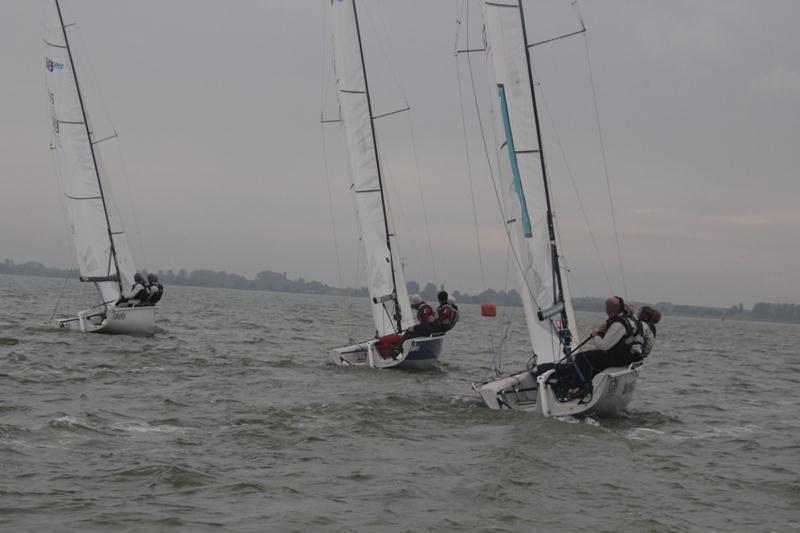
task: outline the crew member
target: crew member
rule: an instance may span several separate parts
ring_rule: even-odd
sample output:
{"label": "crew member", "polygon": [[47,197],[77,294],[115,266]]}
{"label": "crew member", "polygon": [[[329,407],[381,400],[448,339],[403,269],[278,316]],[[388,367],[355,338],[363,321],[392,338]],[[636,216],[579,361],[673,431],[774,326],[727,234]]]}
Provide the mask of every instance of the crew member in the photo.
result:
{"label": "crew member", "polygon": [[121,295],[118,301],[118,305],[123,303],[130,307],[137,306],[147,302],[149,298],[148,295],[148,291],[144,279],[141,274],[137,272],[134,275],[134,282],[128,295]]}
{"label": "crew member", "polygon": [[625,312],[625,304],[621,297],[613,296],[606,300],[606,312],[608,319],[601,327],[592,332],[592,339],[585,345],[591,349],[575,354],[575,360],[585,380],[590,380],[597,373],[611,367],[623,367],[642,359],[642,347],[644,342],[643,325]]}
{"label": "crew member", "polygon": [[422,336],[429,335],[432,331],[433,324],[437,317],[436,311],[430,305],[425,302],[419,294],[412,294],[409,298],[410,303],[412,308],[416,313],[417,324],[408,329],[407,337],[416,336]]}
{"label": "crew member", "polygon": [[460,313],[455,299],[451,294],[448,298],[448,302],[453,309],[454,311],[453,327],[454,327],[460,318]]}
{"label": "crew member", "polygon": [[457,320],[455,309],[449,304],[449,296],[447,292],[443,290],[438,293],[437,297],[439,304],[436,311],[437,317],[433,324],[433,329],[436,331],[445,332],[451,329]]}
{"label": "crew member", "polygon": [[637,318],[643,324],[644,342],[642,349],[642,357],[646,357],[650,354],[655,343],[656,333],[656,324],[661,320],[661,313],[656,309],[649,306],[643,306],[639,311]]}
{"label": "crew member", "polygon": [[[623,367],[642,359],[642,352],[644,337],[642,324],[633,317],[627,315],[622,297],[613,296],[606,300],[605,304],[608,320],[592,332],[591,339],[586,344],[590,349],[574,354],[574,364],[570,362],[558,364],[549,363],[538,365],[534,371],[535,377],[554,368],[563,388],[575,386],[578,394],[588,392],[584,390],[592,380],[593,376],[605,369],[613,367]],[[576,367],[580,374],[576,376]]]}
{"label": "crew member", "polygon": [[163,294],[163,285],[159,282],[158,277],[154,274],[148,274],[147,278],[149,283],[148,296],[148,301],[149,305],[154,306],[161,298]]}

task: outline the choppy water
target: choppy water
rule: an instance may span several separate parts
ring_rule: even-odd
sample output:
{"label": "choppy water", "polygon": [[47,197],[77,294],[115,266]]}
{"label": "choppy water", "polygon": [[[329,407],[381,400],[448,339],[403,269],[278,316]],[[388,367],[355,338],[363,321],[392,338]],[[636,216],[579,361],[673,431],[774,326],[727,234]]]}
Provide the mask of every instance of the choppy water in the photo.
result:
{"label": "choppy water", "polygon": [[[462,321],[447,342],[442,371],[427,373],[333,367],[325,350],[346,340],[349,333],[369,335],[366,302],[329,297],[168,286],[159,321],[161,331],[153,338],[119,337],[62,332],[45,324],[63,284],[59,280],[0,276],[0,530],[9,531],[557,531],[800,531],[800,353],[800,326],[665,317],[655,352],[641,374],[630,415],[622,419],[578,422],[544,419],[525,413],[489,411],[469,389],[469,383],[486,375],[488,339],[476,306],[462,306]],[[70,282],[60,307],[76,310],[90,291]],[[525,336],[518,326],[511,341],[511,350],[524,347]],[[583,315],[582,321],[599,321],[600,315]]]}

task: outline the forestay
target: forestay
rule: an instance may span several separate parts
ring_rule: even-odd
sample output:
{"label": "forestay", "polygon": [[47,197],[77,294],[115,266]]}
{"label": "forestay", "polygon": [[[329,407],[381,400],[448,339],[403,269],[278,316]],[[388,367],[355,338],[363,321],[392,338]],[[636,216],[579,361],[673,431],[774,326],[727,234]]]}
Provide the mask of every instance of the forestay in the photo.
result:
{"label": "forestay", "polygon": [[[547,189],[536,124],[535,112],[521,9],[518,3],[510,0],[484,1],[482,7],[494,125],[499,145],[500,176],[503,190],[504,211],[521,280],[520,290],[532,345],[540,363],[553,361],[562,357],[557,328],[562,325],[559,316],[552,317],[553,322],[537,320],[536,312],[551,307],[561,301],[561,297],[554,263],[555,229],[549,230]],[[575,332],[575,320],[565,275],[561,282],[568,326]]]}
{"label": "forestay", "polygon": [[350,160],[351,187],[361,239],[365,251],[367,280],[375,326],[380,336],[397,330],[398,322],[395,315],[399,310],[402,330],[414,324],[398,251],[397,240],[388,217],[389,199],[384,192],[371,113],[367,82],[361,46],[356,8],[353,0],[336,0],[331,2],[334,49],[334,63],[341,123]]}
{"label": "forestay", "polygon": [[91,143],[90,134],[91,128],[84,110],[61,16],[57,2],[47,1],[45,9],[45,25],[44,32],[46,77],[52,124],[51,146],[55,159],[82,280],[96,282],[103,303],[115,302],[119,298],[121,289],[132,285],[135,268],[101,162]]}

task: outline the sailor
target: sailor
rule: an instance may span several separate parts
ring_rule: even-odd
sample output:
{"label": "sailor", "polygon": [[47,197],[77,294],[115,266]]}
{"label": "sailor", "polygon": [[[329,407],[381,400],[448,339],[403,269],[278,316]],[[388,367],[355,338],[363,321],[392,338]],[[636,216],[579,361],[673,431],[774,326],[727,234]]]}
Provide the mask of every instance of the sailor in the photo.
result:
{"label": "sailor", "polygon": [[154,306],[161,298],[163,294],[163,285],[159,282],[158,277],[154,274],[148,274],[147,279],[149,285],[148,292],[148,305]]}
{"label": "sailor", "polygon": [[416,313],[417,324],[408,329],[407,337],[429,335],[432,330],[432,326],[437,317],[436,311],[430,305],[425,302],[419,294],[412,294],[409,299],[412,308]]}
{"label": "sailor", "polygon": [[453,328],[458,321],[460,317],[458,306],[457,306],[455,298],[451,295],[448,298],[448,302],[453,309],[455,313],[454,312],[453,326]]}
{"label": "sailor", "polygon": [[575,360],[584,380],[590,380],[596,373],[611,367],[623,367],[642,359],[642,351],[644,340],[643,326],[639,321],[625,312],[625,304],[623,298],[616,296],[612,296],[606,300],[605,306],[608,319],[602,326],[592,332],[592,339],[585,345],[591,349],[575,354]]}
{"label": "sailor", "polygon": [[451,329],[457,320],[456,312],[449,302],[449,294],[445,291],[440,291],[437,296],[439,304],[436,311],[437,317],[433,324],[433,329],[436,331],[445,332]]}
{"label": "sailor", "polygon": [[128,295],[121,295],[118,301],[118,305],[123,303],[130,307],[141,305],[144,302],[148,302],[148,291],[144,279],[141,274],[137,272],[134,275],[134,282]]}
{"label": "sailor", "polygon": [[642,349],[642,357],[647,357],[650,353],[655,343],[656,333],[656,324],[661,320],[661,313],[655,308],[648,306],[644,306],[638,311],[637,318],[643,326],[644,342]]}

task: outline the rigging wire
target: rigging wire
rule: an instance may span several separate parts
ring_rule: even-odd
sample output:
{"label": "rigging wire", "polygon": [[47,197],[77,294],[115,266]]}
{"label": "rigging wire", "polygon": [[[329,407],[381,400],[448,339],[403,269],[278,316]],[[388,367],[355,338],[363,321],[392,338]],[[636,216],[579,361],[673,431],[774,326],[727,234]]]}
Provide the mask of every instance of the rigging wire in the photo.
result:
{"label": "rigging wire", "polygon": [[[81,60],[85,66],[82,70],[90,77],[91,87],[97,88],[92,96],[93,101],[98,102],[103,118],[107,120],[114,134],[111,138],[119,138],[118,130],[105,99],[101,84],[95,73],[95,69],[91,59],[91,54],[85,53],[88,49],[82,31],[74,31],[79,41],[80,50],[85,52],[81,54]],[[148,264],[147,255],[144,243],[143,235],[137,214],[136,206],[137,202],[126,202],[127,211],[133,223],[140,255],[144,264]],[[119,142],[112,142],[116,147],[119,169],[125,185],[127,199],[133,199],[133,190],[131,186],[131,180],[127,168],[125,155]],[[108,174],[102,161],[102,154],[99,153],[102,149],[96,147],[95,151],[99,154],[98,164],[110,188],[109,195],[112,204],[117,212],[117,218],[116,223],[122,231],[124,235],[128,233],[124,228],[120,211],[113,194],[113,189]],[[90,112],[87,108],[87,121],[89,121]],[[89,142],[93,141],[90,137]]]}
{"label": "rigging wire", "polygon": [[72,262],[70,269],[65,277],[55,305],[53,309],[52,313],[47,323],[51,323],[54,318],[56,314],[61,301],[64,294],[67,282],[71,279],[75,266],[76,259],[74,256]]}
{"label": "rigging wire", "polygon": [[441,283],[437,272],[431,237],[430,227],[427,208],[425,200],[423,178],[420,169],[419,161],[416,144],[411,110],[409,110],[408,115],[409,128],[411,133],[411,141],[415,168],[417,176],[419,193],[423,215],[426,235],[429,251],[432,271],[434,282],[437,286]]}
{"label": "rigging wire", "polygon": [[[465,149],[468,181],[472,206],[473,219],[479,263],[483,290],[487,290],[486,276],[485,271],[477,217],[477,212],[474,191],[472,166],[470,161],[466,121],[460,79],[461,81],[460,68],[457,54],[455,56],[456,68],[458,80],[459,103],[462,122],[462,129]],[[466,33],[467,47],[469,43],[469,9],[468,4],[464,2],[466,6],[466,17],[465,22],[467,25]],[[456,24],[461,25],[460,16]],[[483,128],[481,123],[481,131],[483,136]]]}
{"label": "rigging wire", "polygon": [[[517,265],[522,276],[522,285],[521,290],[526,290],[530,296],[531,303],[533,304],[540,310],[542,309],[534,296],[533,291],[528,280],[528,269],[523,268],[521,259],[515,247],[507,221],[508,217],[505,215],[502,202],[494,173],[492,169],[491,160],[487,144],[485,130],[483,126],[477,94],[472,66],[469,52],[466,53],[474,102],[485,155],[492,184],[498,204],[500,214],[502,219],[502,223]],[[467,40],[466,49],[469,49],[469,5],[465,2],[466,7],[465,12],[465,17]],[[554,344],[557,337],[561,342],[552,321],[550,321],[550,328],[553,334],[551,340]],[[537,358],[534,352],[532,359]],[[555,352],[555,343],[552,348]],[[460,76],[459,78],[459,91],[460,89]],[[456,57],[458,54],[456,46]],[[462,120],[463,118],[463,107],[462,109]],[[458,23],[460,26],[460,19]]]}
{"label": "rigging wire", "polygon": [[[600,265],[609,289],[610,293],[614,292],[612,286],[607,270],[602,258],[601,253],[583,202],[577,186],[573,172],[570,165],[553,116],[545,95],[541,82],[536,83],[540,87],[541,100],[545,109],[547,116],[553,131],[553,135],[557,143],[568,175],[570,179],[570,183],[574,192],[588,231]],[[559,240],[561,240],[560,233],[560,228],[556,224],[556,230],[559,234]],[[563,265],[565,269],[567,265]]]}
{"label": "rigging wire", "polygon": [[[527,270],[522,266],[522,262],[513,243],[513,239],[510,232],[499,191],[491,164],[491,159],[488,148],[485,131],[480,113],[480,109],[471,61],[469,52],[466,55],[469,72],[472,91],[484,152],[486,159],[491,180],[497,200],[503,226],[518,267],[523,279],[524,289],[530,294],[532,303],[540,310],[542,310],[535,298],[527,278]],[[469,6],[467,2],[466,7],[465,23],[467,26],[466,32],[467,44],[467,49],[469,46]]]}
{"label": "rigging wire", "polygon": [[[389,68],[394,84],[399,90],[405,109],[407,107],[409,131],[411,141],[412,151],[421,205],[423,213],[423,219],[434,284],[438,286],[440,282],[435,264],[428,213],[424,195],[424,185],[420,167],[412,116],[412,110],[408,100],[405,88],[398,74],[394,68]],[[367,23],[380,35],[387,36],[391,34],[387,31],[379,12],[374,13],[374,20],[372,10],[366,9],[362,11],[366,16]],[[375,39],[378,44],[378,49],[382,54],[386,65],[395,65],[389,52],[387,44],[384,39]],[[405,218],[405,213],[401,211],[401,216]]]}
{"label": "rigging wire", "polygon": [[[328,199],[328,204],[331,223],[331,229],[336,261],[337,273],[339,286],[344,289],[344,284],[341,263],[340,252],[337,235],[335,215],[333,205],[333,198],[328,161],[325,131],[325,124],[320,122],[322,149],[323,154],[324,174]],[[324,112],[327,95],[328,84],[324,82],[326,78],[326,60],[327,52],[326,48],[325,15],[324,9],[321,19],[322,23],[322,29],[319,34],[322,36],[321,73],[320,77],[321,95],[321,108]],[[347,300],[345,291],[343,290],[342,294],[342,298],[346,321],[348,329],[348,338],[352,339],[351,308],[351,303]]]}
{"label": "rigging wire", "polygon": [[[620,274],[623,287],[624,297],[628,300],[628,292],[624,272],[624,268],[617,225],[611,183],[608,170],[606,153],[602,131],[600,124],[599,108],[597,98],[590,52],[587,35],[583,33],[583,39],[590,83],[592,91],[593,103],[603,165],[612,219],[612,224],[616,243],[616,247],[620,270]],[[577,0],[573,0],[573,5],[579,18],[581,17],[577,4]]]}

